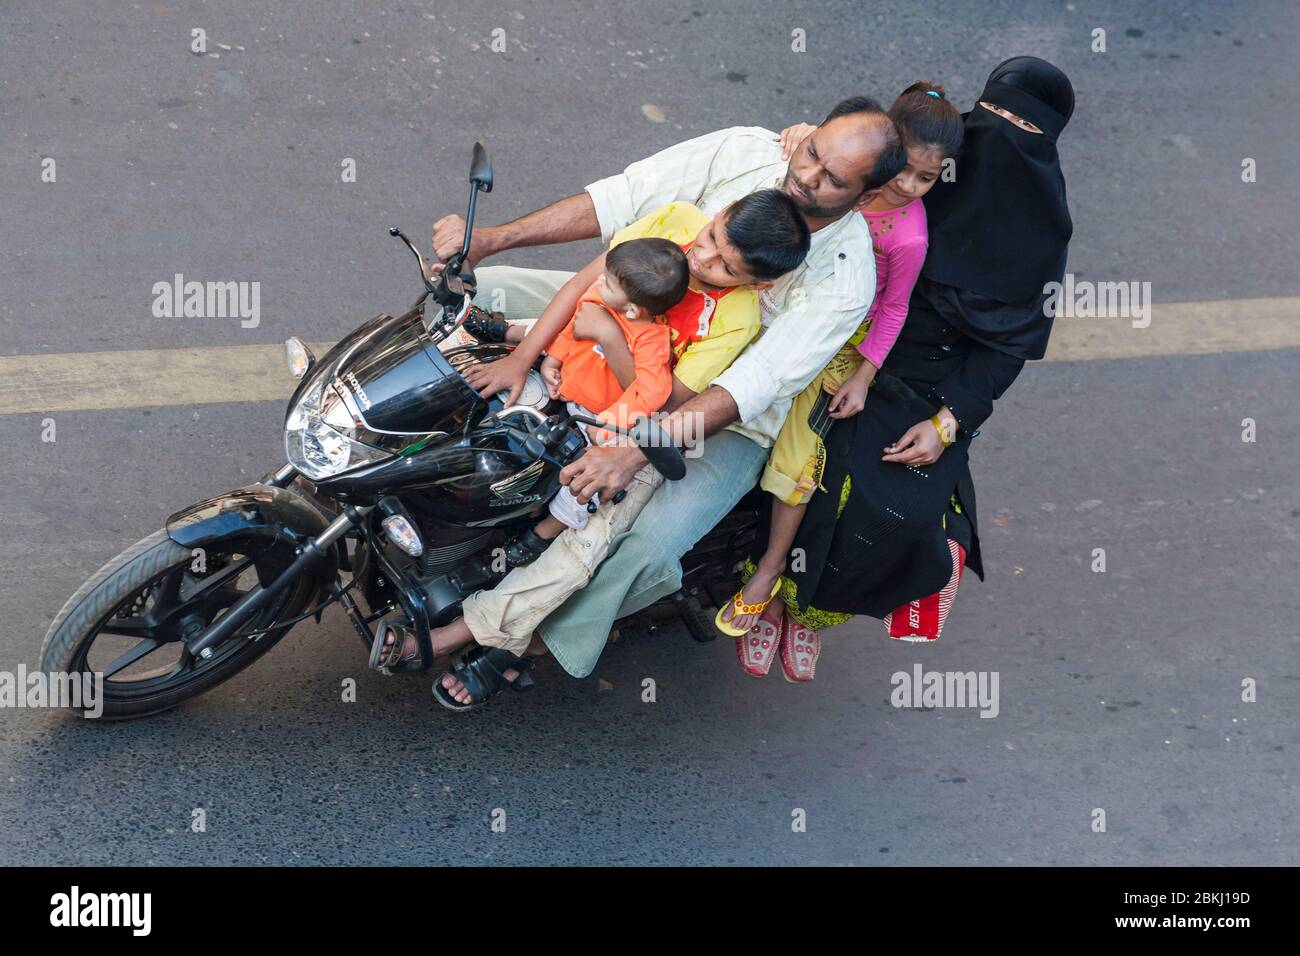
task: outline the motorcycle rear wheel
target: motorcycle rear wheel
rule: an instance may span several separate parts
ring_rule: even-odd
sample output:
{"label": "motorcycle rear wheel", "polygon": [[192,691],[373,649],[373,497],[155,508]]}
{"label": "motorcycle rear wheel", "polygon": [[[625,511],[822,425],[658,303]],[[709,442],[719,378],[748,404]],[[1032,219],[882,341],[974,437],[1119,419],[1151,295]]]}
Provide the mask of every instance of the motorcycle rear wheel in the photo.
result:
{"label": "motorcycle rear wheel", "polygon": [[[308,576],[301,578],[205,660],[190,654],[181,635],[208,626],[242,595],[272,574],[265,543],[243,538],[224,540],[204,547],[202,573],[196,573],[196,555],[160,530],[136,543],[103,566],[72,595],[50,625],[41,648],[41,669],[48,674],[103,674],[101,720],[123,720],[155,714],[171,708],[222,683],[266,653],[293,625],[268,630],[255,640],[242,635],[266,629],[303,611],[316,586]],[[115,653],[112,643],[131,645],[123,652]],[[252,577],[247,589],[239,582]]]}

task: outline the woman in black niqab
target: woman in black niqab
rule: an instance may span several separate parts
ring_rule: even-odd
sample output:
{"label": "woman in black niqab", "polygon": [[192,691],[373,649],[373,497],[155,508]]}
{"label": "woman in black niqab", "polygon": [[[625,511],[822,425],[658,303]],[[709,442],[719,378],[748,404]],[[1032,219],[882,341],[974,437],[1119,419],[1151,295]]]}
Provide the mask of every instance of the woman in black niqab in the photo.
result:
{"label": "woman in black niqab", "polygon": [[[1041,312],[1045,284],[1062,279],[1072,226],[1057,150],[1057,139],[1074,110],[1074,92],[1069,80],[1056,66],[1035,57],[1015,57],[994,68],[976,105],[964,118],[965,138],[954,181],[939,181],[925,199],[930,243],[922,275],[933,283],[966,293],[966,303],[952,303],[949,310],[964,332],[1024,360],[1043,357],[1052,319]],[[1042,132],[1011,122],[980,103],[999,106]]]}

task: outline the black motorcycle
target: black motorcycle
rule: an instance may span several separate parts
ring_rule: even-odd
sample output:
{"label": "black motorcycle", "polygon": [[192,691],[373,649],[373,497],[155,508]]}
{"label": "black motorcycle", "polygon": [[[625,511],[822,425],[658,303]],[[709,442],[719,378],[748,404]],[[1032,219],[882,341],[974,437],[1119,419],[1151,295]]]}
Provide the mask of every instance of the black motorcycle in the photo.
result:
{"label": "black motorcycle", "polygon": [[[499,580],[508,568],[487,557],[536,521],[559,486],[559,471],[586,448],[577,424],[593,420],[567,413],[562,402],[552,401],[537,371],[513,406],[479,396],[460,374],[471,366],[507,355],[511,347],[494,343],[438,348],[469,317],[492,319],[473,304],[474,278],[466,266],[478,193],[492,190],[492,167],[482,146],[475,143],[463,250],[436,273],[408,238],[393,228],[419,261],[426,291],[399,317],[379,313],[318,359],[296,338],[285,342],[290,371],[301,380],[289,403],[284,430],[288,464],[259,482],[187,507],[168,518],[165,526],[110,561],[78,589],[53,620],[42,646],[41,666],[46,673],[103,674],[103,718],[126,719],[164,711],[223,682],[264,654],[295,625],[337,602],[345,610],[367,651],[391,629],[416,635],[422,654],[410,672],[427,671],[435,662],[428,631],[458,617],[462,598]],[[676,619],[700,642],[716,637],[710,611],[739,587],[738,566],[753,541],[759,495],[753,491],[683,559],[683,588],[619,626],[650,631]],[[684,474],[684,456],[644,418],[627,434],[667,479]]]}

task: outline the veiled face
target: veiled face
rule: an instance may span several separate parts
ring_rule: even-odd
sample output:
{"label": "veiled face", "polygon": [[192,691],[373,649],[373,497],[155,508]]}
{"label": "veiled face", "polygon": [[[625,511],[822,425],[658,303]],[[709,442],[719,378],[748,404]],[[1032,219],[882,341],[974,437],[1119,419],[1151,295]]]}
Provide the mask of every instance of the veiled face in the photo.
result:
{"label": "veiled face", "polygon": [[1031,122],[1000,106],[981,100],[978,105],[1011,123],[1018,128],[1028,132],[1041,135],[1043,131]]}

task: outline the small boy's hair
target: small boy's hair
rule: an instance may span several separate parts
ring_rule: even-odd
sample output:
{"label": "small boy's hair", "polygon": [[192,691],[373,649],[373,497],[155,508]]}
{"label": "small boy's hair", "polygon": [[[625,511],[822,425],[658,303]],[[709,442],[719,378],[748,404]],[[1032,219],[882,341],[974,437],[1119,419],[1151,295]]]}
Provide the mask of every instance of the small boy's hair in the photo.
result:
{"label": "small boy's hair", "polygon": [[801,265],[810,249],[811,235],[805,218],[795,201],[778,188],[767,188],[744,196],[729,207],[725,224],[726,237],[736,248],[754,278],[763,281],[775,279]]}
{"label": "small boy's hair", "polygon": [[623,242],[608,251],[605,261],[606,267],[617,280],[630,301],[653,315],[661,315],[680,302],[687,291],[689,280],[689,271],[685,254],[677,244],[662,238],[642,238]]}

